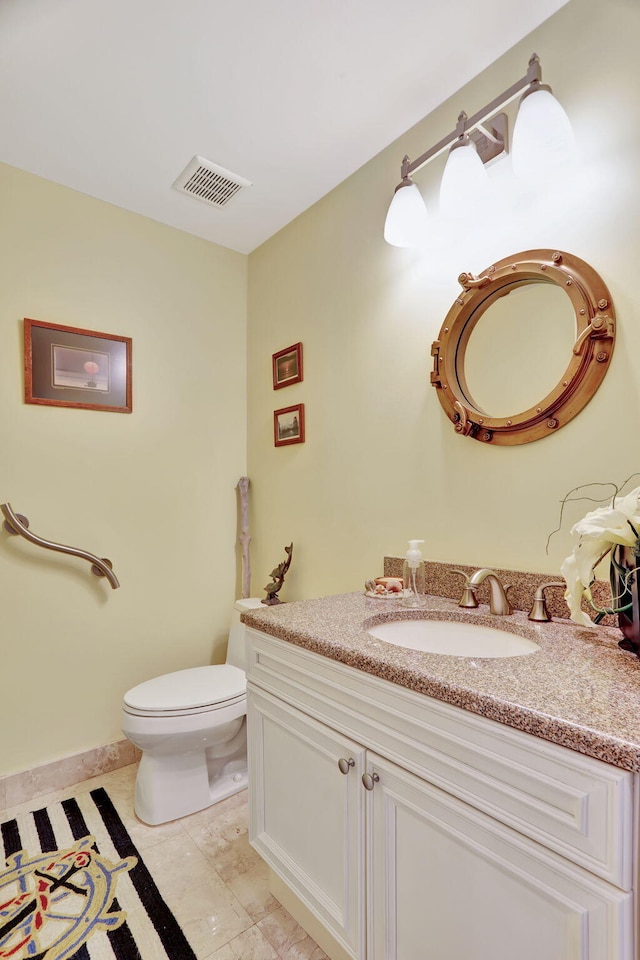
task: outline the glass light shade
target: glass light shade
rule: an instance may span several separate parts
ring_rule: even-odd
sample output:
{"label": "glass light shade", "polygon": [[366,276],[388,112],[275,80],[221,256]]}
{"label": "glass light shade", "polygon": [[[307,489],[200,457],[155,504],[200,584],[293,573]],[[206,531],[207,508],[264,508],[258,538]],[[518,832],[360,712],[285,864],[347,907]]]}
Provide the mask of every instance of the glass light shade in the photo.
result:
{"label": "glass light shade", "polygon": [[384,238],[389,244],[400,247],[414,247],[424,243],[428,235],[428,216],[426,206],[416,183],[408,183],[399,187],[395,192],[387,213],[384,229]]}
{"label": "glass light shade", "polygon": [[468,139],[464,144],[456,146],[450,150],[440,185],[440,210],[445,215],[458,217],[475,211],[479,201],[485,198],[488,191],[488,177],[483,163],[472,140]]}
{"label": "glass light shade", "polygon": [[560,172],[572,158],[575,152],[575,140],[569,119],[563,108],[550,91],[541,89],[525,96],[520,103],[513,134],[511,153],[514,173],[520,177],[532,179],[543,174]]}

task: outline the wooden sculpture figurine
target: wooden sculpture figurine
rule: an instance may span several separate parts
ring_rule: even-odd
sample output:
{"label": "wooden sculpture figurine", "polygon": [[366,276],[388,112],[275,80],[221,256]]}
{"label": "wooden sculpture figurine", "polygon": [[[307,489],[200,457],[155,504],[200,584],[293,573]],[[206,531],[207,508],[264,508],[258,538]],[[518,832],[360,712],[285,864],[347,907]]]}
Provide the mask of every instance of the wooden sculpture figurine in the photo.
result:
{"label": "wooden sculpture figurine", "polygon": [[285,576],[290,566],[292,557],[293,547],[293,542],[288,546],[283,547],[288,557],[274,569],[270,575],[273,582],[266,585],[265,590],[268,596],[260,602],[264,604],[269,605],[275,605],[282,602],[277,595],[283,585]]}

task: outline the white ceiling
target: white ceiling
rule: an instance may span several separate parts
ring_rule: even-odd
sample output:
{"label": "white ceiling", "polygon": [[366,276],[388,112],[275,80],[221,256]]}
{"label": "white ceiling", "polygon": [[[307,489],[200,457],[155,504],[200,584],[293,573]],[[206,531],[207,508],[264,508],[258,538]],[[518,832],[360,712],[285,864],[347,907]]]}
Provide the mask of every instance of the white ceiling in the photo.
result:
{"label": "white ceiling", "polygon": [[[74,189],[241,252],[252,251],[437,106],[560,7],[565,0],[393,0],[165,0],[0,0],[0,160]],[[172,183],[196,153],[253,183],[220,210],[172,189]]]}

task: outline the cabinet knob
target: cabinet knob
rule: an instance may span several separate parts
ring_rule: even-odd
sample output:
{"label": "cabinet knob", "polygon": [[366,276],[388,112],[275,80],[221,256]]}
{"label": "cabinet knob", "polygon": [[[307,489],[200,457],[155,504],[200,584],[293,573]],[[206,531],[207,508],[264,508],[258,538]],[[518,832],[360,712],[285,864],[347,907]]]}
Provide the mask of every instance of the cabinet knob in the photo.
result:
{"label": "cabinet knob", "polygon": [[348,774],[350,768],[355,766],[355,760],[352,758],[347,759],[341,757],[338,761],[338,766],[341,773],[345,775]]}
{"label": "cabinet knob", "polygon": [[370,774],[366,773],[362,775],[362,782],[364,786],[368,791],[373,791],[375,783],[379,782],[379,775],[376,773]]}

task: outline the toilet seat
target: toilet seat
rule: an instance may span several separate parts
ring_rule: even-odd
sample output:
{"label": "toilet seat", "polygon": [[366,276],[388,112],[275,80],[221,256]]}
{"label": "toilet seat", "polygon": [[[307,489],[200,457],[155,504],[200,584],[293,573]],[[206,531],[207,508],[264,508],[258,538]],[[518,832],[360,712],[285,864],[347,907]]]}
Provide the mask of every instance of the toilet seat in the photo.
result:
{"label": "toilet seat", "polygon": [[165,717],[207,713],[243,701],[246,697],[246,677],[243,670],[228,664],[190,668],[161,676],[142,683],[125,693],[123,706],[126,713],[138,716]]}

